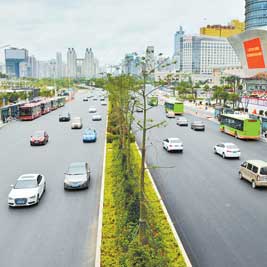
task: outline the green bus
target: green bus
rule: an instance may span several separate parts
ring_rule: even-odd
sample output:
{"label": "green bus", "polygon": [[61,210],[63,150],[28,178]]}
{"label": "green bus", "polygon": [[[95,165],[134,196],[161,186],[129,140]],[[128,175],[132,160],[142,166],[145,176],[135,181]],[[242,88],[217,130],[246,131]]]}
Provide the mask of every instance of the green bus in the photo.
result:
{"label": "green bus", "polygon": [[245,115],[233,114],[222,114],[221,116],[220,127],[220,131],[228,134],[240,139],[252,139],[259,140],[260,138],[261,127],[261,123],[259,119],[257,118],[249,118],[249,117]]}
{"label": "green bus", "polygon": [[177,115],[182,115],[184,112],[184,103],[179,101],[166,101],[164,105],[165,106],[165,110],[166,112],[171,111],[172,111]]}
{"label": "green bus", "polygon": [[158,97],[156,96],[152,96],[148,98],[148,104],[151,106],[158,106]]}

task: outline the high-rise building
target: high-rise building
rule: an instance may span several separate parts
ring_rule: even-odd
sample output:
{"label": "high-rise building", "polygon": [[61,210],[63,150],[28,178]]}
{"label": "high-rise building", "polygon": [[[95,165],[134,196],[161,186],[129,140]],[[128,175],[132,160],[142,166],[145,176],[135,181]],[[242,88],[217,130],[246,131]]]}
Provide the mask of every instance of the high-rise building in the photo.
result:
{"label": "high-rise building", "polygon": [[77,78],[85,77],[84,74],[84,59],[82,58],[77,58],[76,61],[77,70],[76,73]]}
{"label": "high-rise building", "polygon": [[14,77],[20,77],[20,63],[24,63],[28,61],[28,51],[25,49],[11,48],[7,48],[9,49],[5,49],[5,56],[6,68],[6,72],[9,76]]}
{"label": "high-rise building", "polygon": [[130,53],[126,54],[124,59],[123,62],[123,67],[122,69],[123,73],[132,75],[136,76],[140,75],[141,71],[140,59],[136,52],[132,53]]}
{"label": "high-rise building", "polygon": [[182,61],[182,71],[188,73],[206,75],[212,74],[214,67],[233,66],[239,66],[240,62],[235,52],[231,46],[226,38],[219,38],[203,36],[186,36],[183,38]]}
{"label": "high-rise building", "polygon": [[267,0],[266,1],[262,0],[246,0],[245,22],[246,26],[246,30],[251,29],[259,28],[260,27],[267,26]]}
{"label": "high-rise building", "polygon": [[84,77],[91,78],[95,76],[95,61],[94,54],[91,47],[90,49],[87,48],[85,53],[84,64]]}
{"label": "high-rise building", "polygon": [[245,30],[245,23],[238,20],[232,20],[227,26],[221,25],[208,25],[205,27],[200,28],[200,34],[203,35],[211,36],[216,37],[224,37],[226,38],[234,35],[239,34]]}
{"label": "high-rise building", "polygon": [[184,30],[183,29],[181,25],[179,29],[175,34],[174,41],[174,52],[173,59],[176,63],[175,64],[176,70],[179,71],[181,70],[182,56],[182,46],[183,38],[185,34]]}
{"label": "high-rise building", "polygon": [[76,65],[77,56],[75,51],[74,48],[68,48],[67,55],[67,65],[68,73],[68,77],[72,78],[76,78],[77,72],[77,63]]}
{"label": "high-rise building", "polygon": [[63,77],[63,65],[62,58],[62,54],[61,52],[57,52],[56,55],[56,77],[59,79]]}

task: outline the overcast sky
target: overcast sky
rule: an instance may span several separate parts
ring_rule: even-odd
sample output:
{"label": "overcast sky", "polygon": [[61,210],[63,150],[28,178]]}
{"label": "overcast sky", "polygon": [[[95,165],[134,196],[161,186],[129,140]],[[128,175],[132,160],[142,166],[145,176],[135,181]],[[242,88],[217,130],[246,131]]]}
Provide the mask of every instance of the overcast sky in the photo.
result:
{"label": "overcast sky", "polygon": [[26,48],[39,59],[49,59],[54,58],[57,51],[61,51],[65,60],[67,47],[75,47],[78,57],[84,57],[85,48],[92,48],[101,65],[118,63],[126,52],[143,52],[147,45],[154,45],[157,53],[162,52],[168,55],[173,55],[173,36],[179,25],[183,26],[187,34],[199,33],[199,27],[208,24],[226,24],[232,19],[236,18],[244,20],[244,12],[245,0],[129,0],[0,0],[0,45],[9,44],[13,46]]}

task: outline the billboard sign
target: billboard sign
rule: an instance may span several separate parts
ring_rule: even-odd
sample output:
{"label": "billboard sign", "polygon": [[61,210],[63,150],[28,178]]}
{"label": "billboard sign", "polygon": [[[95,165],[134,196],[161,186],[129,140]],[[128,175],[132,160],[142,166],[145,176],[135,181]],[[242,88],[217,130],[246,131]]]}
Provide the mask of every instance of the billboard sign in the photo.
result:
{"label": "billboard sign", "polygon": [[249,69],[260,69],[265,68],[265,65],[263,52],[260,38],[257,38],[249,40],[243,42],[244,47],[245,49],[245,53],[247,61],[247,65]]}

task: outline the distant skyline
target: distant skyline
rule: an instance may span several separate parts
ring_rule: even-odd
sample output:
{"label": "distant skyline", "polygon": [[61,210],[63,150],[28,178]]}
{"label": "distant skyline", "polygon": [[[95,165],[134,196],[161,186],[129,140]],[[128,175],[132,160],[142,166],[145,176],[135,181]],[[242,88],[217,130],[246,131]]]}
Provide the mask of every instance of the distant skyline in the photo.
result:
{"label": "distant skyline", "polygon": [[[46,60],[56,57],[56,52],[62,52],[64,61],[66,61],[66,53],[69,46],[75,48],[78,57],[84,57],[86,48],[92,48],[96,57],[100,60],[100,64],[117,64],[127,52],[144,52],[147,45],[154,45],[156,54],[162,52],[167,55],[172,55],[173,51],[174,34],[181,24],[185,30],[186,34],[194,34],[199,33],[199,28],[207,24],[226,24],[233,19],[244,20],[245,0],[201,0],[189,0],[185,1],[169,0],[160,1],[150,0],[137,0],[133,1],[127,0],[76,0],[14,0],[10,1],[0,0],[1,8],[0,12],[1,32],[0,45],[9,44],[15,47],[28,49],[31,54],[35,55],[37,59]],[[3,49],[0,56],[3,62]]]}

